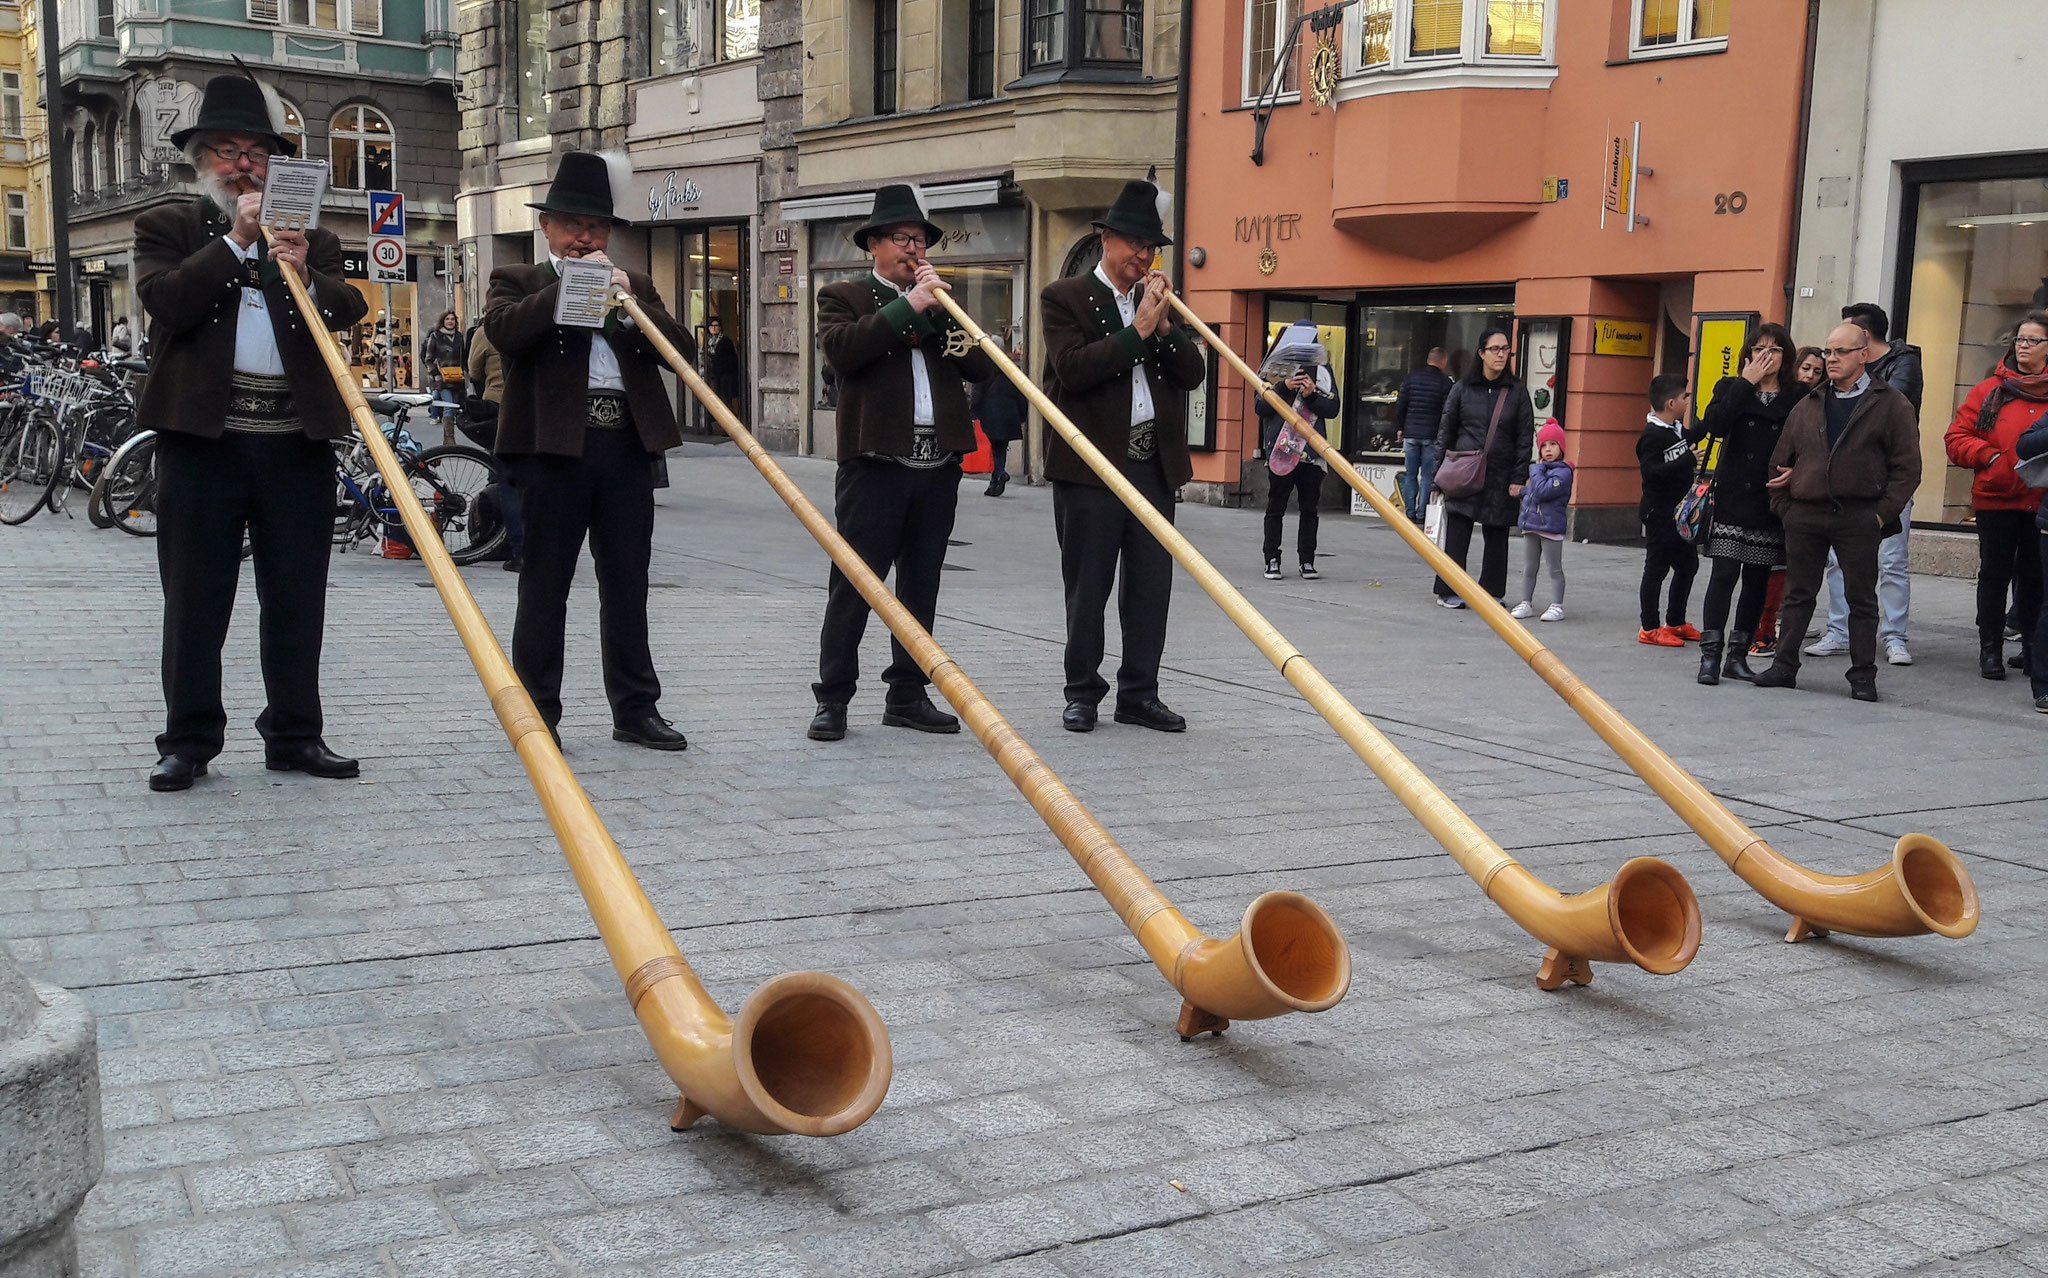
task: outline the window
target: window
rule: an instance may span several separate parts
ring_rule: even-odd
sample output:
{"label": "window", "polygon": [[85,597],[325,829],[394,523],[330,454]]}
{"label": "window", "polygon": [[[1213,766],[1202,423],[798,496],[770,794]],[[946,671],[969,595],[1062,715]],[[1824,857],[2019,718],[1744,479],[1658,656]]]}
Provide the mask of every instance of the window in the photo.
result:
{"label": "window", "polygon": [[1633,30],[1633,48],[1635,53],[1694,52],[1726,46],[1731,0],[1634,0],[1636,10]]}
{"label": "window", "polygon": [[297,106],[289,100],[280,96],[278,100],[283,117],[280,133],[294,144],[300,156],[305,153],[304,123],[302,114]]}
{"label": "window", "polygon": [[[1522,64],[1548,66],[1555,0],[1361,0],[1345,18],[1349,28],[1345,42],[1346,74],[1415,71],[1464,66]],[[1718,0],[1697,0],[1704,5]],[[1659,0],[1639,0],[1652,5]]]}
{"label": "window", "polygon": [[1026,0],[1024,11],[1026,71],[1085,66],[1111,69],[1135,76],[1142,70],[1145,28],[1143,0]]}
{"label": "window", "polygon": [[1084,0],[1085,61],[1093,63],[1123,63],[1135,66],[1143,62],[1143,0]]}
{"label": "window", "polygon": [[115,0],[95,0],[95,33],[99,38],[113,39],[116,33],[115,22]]}
{"label": "window", "polygon": [[5,232],[7,249],[15,251],[26,251],[28,247],[28,212],[26,191],[8,189],[5,193]]}
{"label": "window", "polygon": [[720,20],[720,56],[724,61],[756,56],[759,52],[760,12],[760,0],[724,0]]}
{"label": "window", "polygon": [[874,0],[872,34],[872,115],[892,115],[897,109],[897,0]]}
{"label": "window", "polygon": [[663,75],[698,65],[697,26],[700,6],[693,0],[652,0],[650,7],[650,74]]}
{"label": "window", "polygon": [[1065,0],[1026,0],[1026,30],[1027,70],[1060,65],[1066,58]]}
{"label": "window", "polygon": [[[250,21],[376,36],[382,33],[381,10],[382,0],[247,0],[246,12]],[[114,0],[97,0],[102,6],[111,6]]]}
{"label": "window", "polygon": [[516,0],[515,25],[519,42],[517,62],[518,76],[516,109],[518,116],[517,137],[524,139],[545,137],[548,132],[548,115],[552,100],[545,87],[548,70],[546,12],[546,0]]}
{"label": "window", "polygon": [[[1247,6],[1247,26],[1244,98],[1246,102],[1256,101],[1271,85],[1275,63],[1300,12],[1300,0],[1250,0]],[[1299,94],[1298,59],[1291,59],[1279,77],[1277,93],[1284,97]]]}
{"label": "window", "polygon": [[329,127],[332,186],[338,190],[391,190],[394,181],[393,136],[389,120],[373,107],[355,105],[341,108],[332,119]]}
{"label": "window", "polygon": [[759,50],[760,0],[652,0],[649,12],[649,75],[662,75],[715,62],[755,56]]}
{"label": "window", "polygon": [[967,94],[970,101],[995,97],[996,45],[996,0],[968,0],[968,75]]}
{"label": "window", "polygon": [[0,135],[15,138],[23,137],[23,98],[21,72],[16,71],[0,71]]}

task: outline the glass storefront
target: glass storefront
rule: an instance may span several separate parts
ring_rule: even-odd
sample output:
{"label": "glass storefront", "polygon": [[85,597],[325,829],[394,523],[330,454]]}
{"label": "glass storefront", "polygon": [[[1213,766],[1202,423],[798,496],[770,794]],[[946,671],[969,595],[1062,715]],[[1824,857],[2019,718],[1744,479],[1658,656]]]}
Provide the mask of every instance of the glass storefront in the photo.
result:
{"label": "glass storefront", "polygon": [[[747,226],[741,223],[678,228],[677,278],[674,282],[674,316],[690,330],[700,350],[700,371],[711,377],[706,342],[709,321],[717,318],[726,341],[733,343],[740,367],[740,383],[732,392],[729,405],[746,422],[749,399],[746,372],[752,352],[745,349],[748,330],[746,310],[748,246]],[[701,433],[719,434],[721,429],[694,397],[686,397],[689,407],[686,428]]]}
{"label": "glass storefront", "polygon": [[2003,176],[1972,180],[1908,182],[1910,252],[1902,254],[1901,308],[1906,340],[1922,348],[1925,383],[1921,422],[1924,475],[1915,506],[1916,522],[1962,523],[1970,519],[1971,472],[1947,463],[1942,436],[1964,398],[2008,353],[2018,321],[2028,310],[2048,304],[2048,155],[2039,157],[2038,176]]}
{"label": "glass storefront", "polygon": [[[364,299],[369,309],[353,330],[343,335],[349,355],[352,374],[362,388],[388,387],[399,389],[417,389],[414,365],[414,284],[383,285],[351,277],[347,281]],[[386,291],[389,287],[390,309],[386,312]],[[389,360],[389,378],[385,370]]]}

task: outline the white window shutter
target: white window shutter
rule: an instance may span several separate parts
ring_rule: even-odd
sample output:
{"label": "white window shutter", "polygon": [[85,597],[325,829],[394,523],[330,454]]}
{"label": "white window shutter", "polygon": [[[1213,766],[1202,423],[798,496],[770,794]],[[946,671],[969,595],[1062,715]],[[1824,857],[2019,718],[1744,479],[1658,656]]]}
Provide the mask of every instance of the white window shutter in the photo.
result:
{"label": "white window shutter", "polygon": [[247,0],[247,11],[248,19],[253,22],[277,23],[281,22],[281,0]]}
{"label": "white window shutter", "polygon": [[355,34],[376,36],[381,35],[381,8],[382,0],[350,0],[350,30]]}

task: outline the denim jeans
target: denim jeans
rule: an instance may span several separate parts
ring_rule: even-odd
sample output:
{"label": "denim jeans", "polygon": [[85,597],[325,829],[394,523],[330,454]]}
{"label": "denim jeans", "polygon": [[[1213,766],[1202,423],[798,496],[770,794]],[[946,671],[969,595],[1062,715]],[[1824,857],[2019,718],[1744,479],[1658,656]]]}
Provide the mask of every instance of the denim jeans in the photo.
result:
{"label": "denim jeans", "polygon": [[1425,514],[1429,489],[1441,458],[1433,440],[1409,440],[1404,441],[1405,473],[1407,492],[1407,511],[1411,519],[1419,522]]}
{"label": "denim jeans", "polygon": [[451,419],[458,414],[462,401],[460,393],[452,388],[444,387],[435,391],[429,406],[430,415],[434,420]]}
{"label": "denim jeans", "polygon": [[[1879,547],[1879,582],[1878,591],[1880,611],[1879,644],[1906,643],[1910,596],[1910,577],[1908,571],[1910,523],[1913,503],[1909,502],[1901,513],[1901,532],[1881,540]],[[1841,572],[1834,556],[1830,551],[1826,579],[1829,604],[1825,639],[1846,643],[1848,638],[1848,610]]]}

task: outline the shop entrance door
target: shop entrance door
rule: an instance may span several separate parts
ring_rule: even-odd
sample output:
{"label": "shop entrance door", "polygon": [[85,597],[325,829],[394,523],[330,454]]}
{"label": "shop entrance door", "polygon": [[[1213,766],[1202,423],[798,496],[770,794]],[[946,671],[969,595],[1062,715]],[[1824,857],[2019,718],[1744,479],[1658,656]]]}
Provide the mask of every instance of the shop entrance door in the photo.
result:
{"label": "shop entrance door", "polygon": [[[748,243],[744,222],[683,229],[680,233],[680,278],[676,317],[689,329],[698,345],[698,370],[743,421],[750,423],[747,337]],[[684,428],[699,434],[722,434],[720,427],[692,396]],[[711,320],[716,319],[721,332],[716,342],[712,341]]]}

